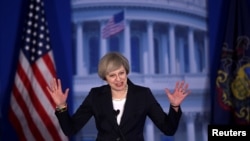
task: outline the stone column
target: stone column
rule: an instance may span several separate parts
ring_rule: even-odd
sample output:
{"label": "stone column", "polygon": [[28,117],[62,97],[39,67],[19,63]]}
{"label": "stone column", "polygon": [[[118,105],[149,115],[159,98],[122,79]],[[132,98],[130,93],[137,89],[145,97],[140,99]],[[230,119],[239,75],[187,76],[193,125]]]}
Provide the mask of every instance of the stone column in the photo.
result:
{"label": "stone column", "polygon": [[83,53],[84,47],[83,42],[84,38],[83,31],[83,23],[81,22],[77,22],[76,27],[77,25],[76,36],[76,71],[77,75],[87,75],[87,68],[86,63],[87,62],[83,61],[87,59],[84,59],[84,51]]}
{"label": "stone column", "polygon": [[190,27],[188,31],[188,42],[189,54],[189,58],[190,72],[192,73],[196,73],[197,71],[197,61],[196,63],[195,59],[196,61],[195,56],[194,36],[193,28]]}
{"label": "stone column", "polygon": [[162,52],[161,57],[162,55],[162,60],[161,65],[162,63],[163,74],[169,74],[169,54],[167,48],[168,50],[168,46],[167,35],[165,34],[163,35],[162,36]]}
{"label": "stone column", "polygon": [[188,113],[184,113],[184,117],[186,122],[186,125],[187,129],[186,127],[187,133],[187,140],[185,141],[195,141],[196,137],[195,139],[195,121],[197,113],[193,112],[186,112]]}
{"label": "stone column", "polygon": [[124,43],[123,50],[124,48],[124,53],[130,64],[131,64],[131,42],[130,37],[131,39],[130,28],[130,22],[129,20],[125,20],[125,24],[124,35]]}
{"label": "stone column", "polygon": [[107,39],[102,38],[102,31],[105,25],[106,24],[104,20],[100,21],[100,26],[101,24],[100,29],[100,44],[101,42],[100,47],[100,58],[105,55],[103,54],[106,54],[107,50]]}
{"label": "stone column", "polygon": [[183,37],[179,37],[178,40],[178,52],[179,56],[178,54],[178,60],[180,61],[176,62],[177,66],[176,65],[177,69],[178,70],[176,70],[178,74],[184,74],[185,72],[185,59],[189,59],[187,58],[185,58],[185,45],[184,41],[185,42]]}
{"label": "stone column", "polygon": [[175,25],[171,24],[170,23],[169,32],[169,39],[170,47],[169,45],[170,51],[170,71],[171,69],[170,73],[172,74],[176,74],[176,52],[175,48],[176,50],[175,39]]}
{"label": "stone column", "polygon": [[208,139],[208,130],[207,130],[209,122],[209,116],[210,116],[208,112],[206,111],[202,112],[204,113],[199,117],[199,122],[202,123],[202,130],[201,128],[202,132],[203,141],[207,141]]}
{"label": "stone column", "polygon": [[149,61],[148,59],[149,63],[148,61],[149,65],[149,72],[150,74],[154,74],[155,70],[153,69],[155,69],[154,62],[154,44],[153,29],[153,23],[152,21],[148,21],[147,27],[148,39],[148,47]]}

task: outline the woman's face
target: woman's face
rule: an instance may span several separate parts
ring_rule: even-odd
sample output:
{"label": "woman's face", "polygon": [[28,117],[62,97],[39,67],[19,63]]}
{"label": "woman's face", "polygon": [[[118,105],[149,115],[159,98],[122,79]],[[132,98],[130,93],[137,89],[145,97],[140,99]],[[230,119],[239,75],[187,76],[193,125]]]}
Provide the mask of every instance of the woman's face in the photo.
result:
{"label": "woman's face", "polygon": [[106,75],[106,80],[109,85],[110,85],[112,90],[119,91],[124,91],[125,87],[126,89],[127,83],[127,74],[125,69],[124,66],[121,66],[121,67],[116,70],[115,70],[111,72]]}

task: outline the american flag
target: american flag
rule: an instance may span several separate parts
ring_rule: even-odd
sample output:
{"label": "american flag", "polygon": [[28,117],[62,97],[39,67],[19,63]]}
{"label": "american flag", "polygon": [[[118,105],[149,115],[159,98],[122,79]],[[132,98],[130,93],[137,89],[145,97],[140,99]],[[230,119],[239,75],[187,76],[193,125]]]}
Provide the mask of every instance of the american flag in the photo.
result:
{"label": "american flag", "polygon": [[19,59],[17,65],[17,69],[15,74],[15,78],[13,86],[11,93],[9,115],[10,120],[18,135],[20,141],[65,141],[69,139],[63,134],[57,119],[54,113],[55,111],[55,105],[49,94],[46,92],[46,87],[52,79],[52,78],[56,76],[56,70],[53,57],[53,52],[50,43],[48,24],[46,20],[44,8],[44,4],[43,0],[29,0],[27,13],[22,36],[22,43],[20,44],[20,48]]}
{"label": "american flag", "polygon": [[102,38],[107,38],[112,36],[120,32],[124,29],[124,11],[122,11],[112,16],[109,20],[105,27],[103,28],[102,33]]}

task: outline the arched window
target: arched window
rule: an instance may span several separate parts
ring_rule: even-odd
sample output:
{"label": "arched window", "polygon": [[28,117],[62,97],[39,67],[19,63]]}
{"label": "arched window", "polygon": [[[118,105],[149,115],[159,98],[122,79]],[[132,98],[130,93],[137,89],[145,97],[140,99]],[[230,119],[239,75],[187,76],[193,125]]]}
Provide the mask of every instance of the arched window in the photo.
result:
{"label": "arched window", "polygon": [[140,63],[141,62],[140,59],[140,47],[139,38],[135,36],[132,36],[131,39],[131,71],[134,72],[139,73],[141,72]]}
{"label": "arched window", "polygon": [[120,50],[119,42],[119,38],[116,36],[114,36],[110,38],[109,41],[109,51],[115,51],[119,52]]}
{"label": "arched window", "polygon": [[98,69],[97,66],[98,68],[99,56],[100,56],[99,51],[100,53],[99,48],[99,41],[97,37],[91,37],[89,41],[89,72],[90,74],[97,73]]}

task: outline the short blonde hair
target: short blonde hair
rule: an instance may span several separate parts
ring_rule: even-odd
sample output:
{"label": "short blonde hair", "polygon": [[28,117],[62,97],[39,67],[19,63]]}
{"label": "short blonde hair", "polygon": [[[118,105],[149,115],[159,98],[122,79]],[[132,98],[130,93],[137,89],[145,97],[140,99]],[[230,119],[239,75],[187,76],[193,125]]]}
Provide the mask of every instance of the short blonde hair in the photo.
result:
{"label": "short blonde hair", "polygon": [[129,63],[126,57],[124,57],[121,53],[117,52],[109,52],[103,56],[100,60],[98,66],[98,74],[101,79],[106,80],[106,75],[112,71],[116,70],[117,69],[122,66],[125,68],[127,74],[129,74],[130,66],[129,68]]}

